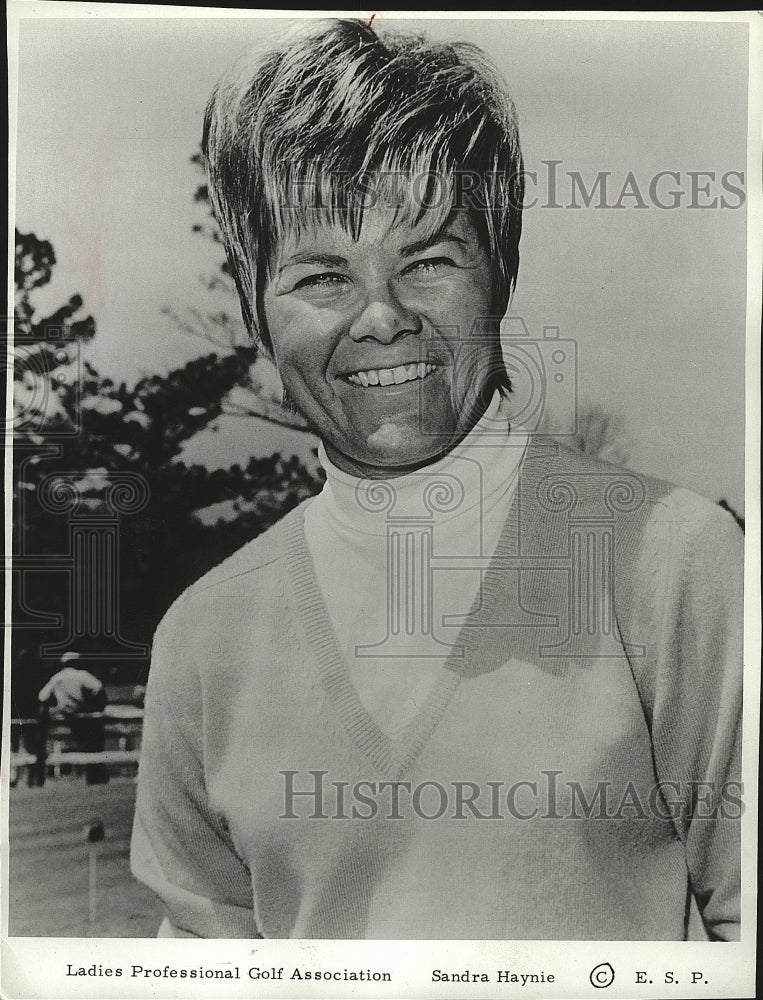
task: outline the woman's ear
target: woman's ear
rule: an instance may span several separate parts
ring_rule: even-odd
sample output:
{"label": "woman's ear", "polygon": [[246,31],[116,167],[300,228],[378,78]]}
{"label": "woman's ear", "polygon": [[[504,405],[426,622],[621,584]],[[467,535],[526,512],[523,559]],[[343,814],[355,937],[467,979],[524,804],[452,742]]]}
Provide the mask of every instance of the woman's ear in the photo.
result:
{"label": "woman's ear", "polygon": [[267,362],[263,358],[263,362],[268,364],[270,369],[269,382],[269,386],[273,393],[273,400],[288,414],[301,417],[302,415],[298,410],[290,398],[285,385],[280,375],[277,359],[272,351],[268,351]]}
{"label": "woman's ear", "polygon": [[251,380],[254,391],[267,402],[281,405],[284,393],[283,385],[272,353],[263,346],[251,370]]}

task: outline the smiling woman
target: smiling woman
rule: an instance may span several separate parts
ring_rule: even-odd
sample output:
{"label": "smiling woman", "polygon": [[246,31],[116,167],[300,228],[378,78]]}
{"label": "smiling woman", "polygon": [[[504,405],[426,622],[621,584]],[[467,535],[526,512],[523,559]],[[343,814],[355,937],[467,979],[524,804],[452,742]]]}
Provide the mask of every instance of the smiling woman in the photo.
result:
{"label": "smiling woman", "polygon": [[[266,56],[253,84],[250,57],[235,65],[216,90],[206,112],[204,145],[212,196],[239,289],[246,326],[273,352],[288,398],[313,425],[339,467],[373,477],[420,464],[450,449],[485,411],[495,389],[509,384],[499,345],[499,329],[517,273],[523,187],[522,163],[514,105],[478,50],[468,45],[430,45],[409,35],[381,37],[359,22],[345,21],[300,32],[287,48]],[[420,379],[423,385],[389,388]],[[358,394],[357,386],[377,391]]]}
{"label": "smiling woman", "polygon": [[[320,435],[325,489],[185,591],[160,624],[153,649],[132,852],[133,869],[167,904],[162,933],[209,937],[588,939],[733,939],[739,937],[741,648],[741,535],[729,514],[688,491],[567,452],[509,420],[510,384],[498,331],[517,278],[523,185],[515,110],[497,75],[473,47],[377,31],[351,20],[315,22],[264,54],[249,54],[223,78],[208,104],[203,131],[210,190],[248,327],[277,365],[289,399]],[[565,341],[546,344],[562,379]]]}

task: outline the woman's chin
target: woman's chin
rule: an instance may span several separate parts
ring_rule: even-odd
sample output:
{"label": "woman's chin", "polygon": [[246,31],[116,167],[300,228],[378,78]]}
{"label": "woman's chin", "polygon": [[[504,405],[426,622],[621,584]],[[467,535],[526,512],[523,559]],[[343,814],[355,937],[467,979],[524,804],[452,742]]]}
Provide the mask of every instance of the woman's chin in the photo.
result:
{"label": "woman's chin", "polygon": [[414,429],[392,423],[383,423],[358,446],[339,451],[326,443],[327,454],[333,463],[343,470],[356,474],[378,478],[404,474],[407,469],[415,469],[435,461],[455,444],[453,432],[437,435],[423,435],[418,427]]}
{"label": "woman's chin", "polygon": [[366,447],[369,453],[376,455],[387,464],[400,464],[400,461],[422,450],[422,446],[426,441],[422,440],[420,432],[412,432],[411,428],[392,422],[388,422],[383,424],[369,436],[366,442]]}

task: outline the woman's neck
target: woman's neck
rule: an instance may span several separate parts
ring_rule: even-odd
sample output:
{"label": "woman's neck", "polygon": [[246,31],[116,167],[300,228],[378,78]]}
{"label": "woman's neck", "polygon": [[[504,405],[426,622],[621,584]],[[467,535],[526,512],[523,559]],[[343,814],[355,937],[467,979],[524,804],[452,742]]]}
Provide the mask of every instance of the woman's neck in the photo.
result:
{"label": "woman's neck", "polygon": [[478,426],[488,419],[497,417],[502,396],[499,390],[495,390],[492,394],[481,398],[478,407],[462,425],[458,427],[447,443],[417,463],[402,465],[374,465],[364,463],[335,449],[329,442],[321,442],[319,457],[325,469],[324,458],[336,469],[347,475],[364,480],[389,480],[396,479],[434,467],[458,450],[464,441],[468,440]]}

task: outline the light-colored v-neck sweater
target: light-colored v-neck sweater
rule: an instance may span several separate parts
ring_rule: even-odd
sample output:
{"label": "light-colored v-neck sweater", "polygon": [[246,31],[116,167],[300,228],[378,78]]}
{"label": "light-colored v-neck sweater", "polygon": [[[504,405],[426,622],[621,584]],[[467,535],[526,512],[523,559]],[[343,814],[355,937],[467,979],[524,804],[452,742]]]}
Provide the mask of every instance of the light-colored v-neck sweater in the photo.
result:
{"label": "light-colored v-neck sweater", "polygon": [[[388,736],[398,736],[414,717],[436,679],[483,580],[484,565],[494,553],[513,499],[519,470],[528,441],[527,431],[510,425],[500,392],[496,392],[481,420],[449,454],[424,468],[381,484],[376,480],[361,480],[343,472],[329,460],[321,444],[318,455],[327,477],[322,491],[304,510],[305,541],[339,648],[361,702]],[[421,631],[421,614],[430,615],[432,642],[413,657],[411,632]],[[399,614],[404,637],[401,651],[393,650],[386,640],[391,612]],[[446,557],[447,569],[426,575],[427,557],[436,567]],[[394,574],[395,594],[389,594]]]}
{"label": "light-colored v-neck sweater", "polygon": [[[728,513],[684,490],[532,441],[525,455],[513,504],[472,608],[417,713],[397,737],[388,736],[361,703],[336,640],[304,538],[304,504],[191,587],[171,608],[157,631],[150,675],[132,852],[133,872],[164,899],[171,924],[182,933],[208,937],[603,939],[737,938],[739,931],[739,766],[741,714],[741,534]],[[391,641],[427,645],[431,636],[419,626],[409,635],[392,616]]]}

